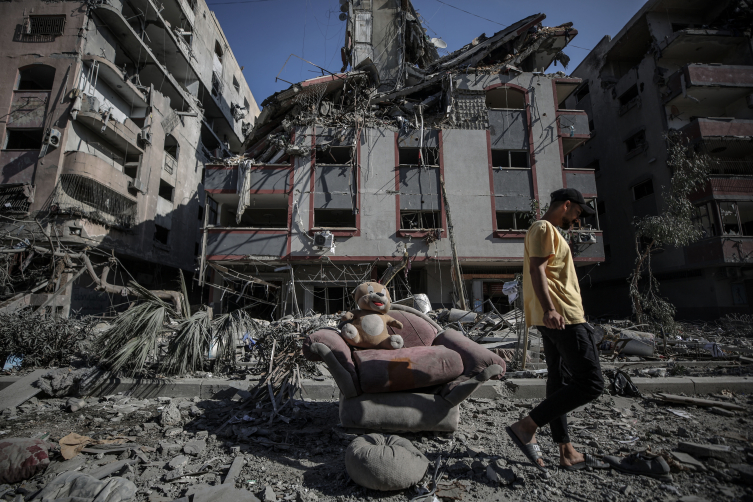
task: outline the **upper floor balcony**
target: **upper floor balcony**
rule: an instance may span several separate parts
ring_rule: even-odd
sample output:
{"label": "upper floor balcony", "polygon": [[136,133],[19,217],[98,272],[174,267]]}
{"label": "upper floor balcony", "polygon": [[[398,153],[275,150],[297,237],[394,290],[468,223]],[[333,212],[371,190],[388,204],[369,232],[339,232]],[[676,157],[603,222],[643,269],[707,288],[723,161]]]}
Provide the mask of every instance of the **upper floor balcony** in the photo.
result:
{"label": "upper floor balcony", "polygon": [[734,106],[737,100],[743,108],[747,106],[743,99],[753,92],[753,66],[728,65],[716,64],[693,64],[685,65],[667,78],[667,91],[663,101],[666,106],[670,107],[671,113],[681,117],[704,116],[708,117],[723,116],[727,114],[730,106]]}
{"label": "upper floor balcony", "polygon": [[590,139],[590,128],[588,115],[585,111],[579,110],[559,110],[556,112],[558,125],[558,133],[562,143],[563,155],[566,155],[581,144]]}
{"label": "upper floor balcony", "polygon": [[740,54],[747,49],[743,48],[748,39],[743,33],[716,29],[699,29],[690,28],[682,30],[678,30],[657,43],[660,50],[658,55],[661,60],[691,61],[706,64],[712,63],[735,64],[740,64]]}

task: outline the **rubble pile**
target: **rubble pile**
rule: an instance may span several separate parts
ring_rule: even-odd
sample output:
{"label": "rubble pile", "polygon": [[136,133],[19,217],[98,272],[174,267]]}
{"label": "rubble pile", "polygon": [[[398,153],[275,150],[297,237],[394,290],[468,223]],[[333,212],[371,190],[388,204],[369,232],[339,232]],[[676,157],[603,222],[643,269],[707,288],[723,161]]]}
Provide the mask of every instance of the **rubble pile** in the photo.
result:
{"label": "rubble pile", "polygon": [[[750,442],[752,398],[727,392],[706,397],[728,412],[720,415],[709,407],[668,401],[652,396],[629,398],[606,395],[570,415],[570,437],[580,451],[603,455],[625,456],[638,451],[661,455],[671,468],[670,474],[659,479],[621,474],[613,470],[568,472],[552,470],[545,476],[528,464],[504,434],[504,426],[525,415],[538,400],[470,399],[461,405],[461,428],[454,434],[401,434],[433,463],[417,487],[382,495],[354,484],[347,475],[343,458],[346,447],[357,436],[337,426],[337,402],[295,402],[289,424],[278,420],[270,424],[263,413],[249,413],[242,421],[218,432],[218,427],[243,398],[235,393],[210,399],[190,398],[138,398],[121,394],[76,400],[80,408],[72,408],[68,399],[32,399],[0,417],[0,437],[31,437],[66,447],[51,448],[48,468],[29,480],[0,486],[2,500],[30,500],[39,489],[51,490],[73,474],[132,489],[133,500],[172,501],[188,494],[234,489],[235,499],[214,495],[214,500],[289,500],[311,501],[358,500],[375,498],[406,501],[431,489],[431,478],[440,459],[443,474],[437,479],[435,495],[442,501],[547,500],[750,500],[752,496],[750,464],[753,460]],[[548,464],[557,463],[557,449],[545,427],[538,436]]]}

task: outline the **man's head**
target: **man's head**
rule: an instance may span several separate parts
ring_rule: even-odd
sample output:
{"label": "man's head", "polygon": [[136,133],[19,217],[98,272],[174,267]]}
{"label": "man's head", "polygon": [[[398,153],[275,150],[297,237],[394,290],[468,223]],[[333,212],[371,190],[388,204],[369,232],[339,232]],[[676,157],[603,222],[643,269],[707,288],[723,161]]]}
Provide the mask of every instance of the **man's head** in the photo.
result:
{"label": "man's head", "polygon": [[571,188],[564,188],[555,191],[551,195],[551,202],[546,217],[552,223],[566,230],[570,229],[574,222],[582,216],[589,216],[595,213],[594,209],[589,206],[585,201],[582,194],[578,190]]}

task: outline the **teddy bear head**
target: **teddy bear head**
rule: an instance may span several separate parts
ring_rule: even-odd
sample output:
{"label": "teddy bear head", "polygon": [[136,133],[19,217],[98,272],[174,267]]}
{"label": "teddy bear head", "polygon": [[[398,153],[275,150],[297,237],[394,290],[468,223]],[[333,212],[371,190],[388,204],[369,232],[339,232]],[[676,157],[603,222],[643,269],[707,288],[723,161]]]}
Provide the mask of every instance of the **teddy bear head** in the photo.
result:
{"label": "teddy bear head", "polygon": [[354,300],[361,310],[368,310],[382,313],[386,313],[390,310],[391,300],[387,289],[384,285],[374,282],[367,282],[358,286],[354,291]]}

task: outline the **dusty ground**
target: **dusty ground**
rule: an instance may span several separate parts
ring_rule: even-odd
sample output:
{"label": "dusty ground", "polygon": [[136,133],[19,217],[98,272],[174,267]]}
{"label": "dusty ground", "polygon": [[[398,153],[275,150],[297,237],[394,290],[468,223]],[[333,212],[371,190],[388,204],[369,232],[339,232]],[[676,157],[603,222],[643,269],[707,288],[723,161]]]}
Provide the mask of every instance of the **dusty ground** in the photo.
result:
{"label": "dusty ground", "polygon": [[[278,421],[269,425],[264,411],[252,413],[253,420],[230,425],[215,433],[238,403],[230,400],[173,399],[183,417],[179,425],[161,425],[161,412],[168,404],[166,399],[135,400],[122,395],[88,399],[85,408],[75,412],[66,411],[65,399],[33,399],[18,408],[16,416],[0,416],[0,437],[33,437],[47,432],[53,442],[72,432],[100,439],[115,436],[129,436],[142,459],[114,474],[132,480],[139,488],[136,500],[171,501],[183,495],[192,483],[220,484],[235,456],[242,455],[246,461],[235,486],[252,491],[263,501],[266,487],[271,487],[278,500],[409,500],[419,494],[415,488],[395,493],[381,493],[359,487],[350,480],[344,468],[343,453],[353,436],[338,426],[337,402],[300,402],[288,413],[294,417],[289,425]],[[462,404],[460,429],[454,434],[404,434],[433,462],[441,455],[446,458],[453,445],[458,442],[447,468],[445,480],[458,480],[454,490],[439,493],[471,501],[516,500],[641,501],[662,500],[753,500],[753,488],[742,483],[737,473],[721,460],[705,459],[705,472],[673,472],[671,482],[625,475],[612,471],[573,472],[553,471],[546,477],[528,465],[504,432],[504,426],[526,414],[535,402],[472,399]],[[652,451],[674,450],[680,441],[729,445],[735,453],[735,462],[753,462],[753,449],[750,445],[752,397],[724,395],[716,398],[744,405],[747,411],[723,417],[697,407],[659,404],[650,399],[605,396],[571,415],[571,437],[582,451],[603,454],[623,454],[650,446]],[[22,495],[34,492],[67,468],[78,467],[83,473],[127,457],[136,458],[133,452],[107,454],[81,453],[82,458],[63,464],[59,455],[44,475],[11,488]],[[488,464],[513,470],[516,481],[504,487],[490,481],[486,474]],[[538,435],[549,464],[557,462],[556,449],[547,427]],[[182,454],[188,459],[181,472],[190,474],[209,461],[211,472],[193,476],[180,476],[180,467],[173,469],[167,464]],[[672,409],[691,414],[685,419],[668,410]],[[15,492],[9,491],[4,498],[11,501]]]}

